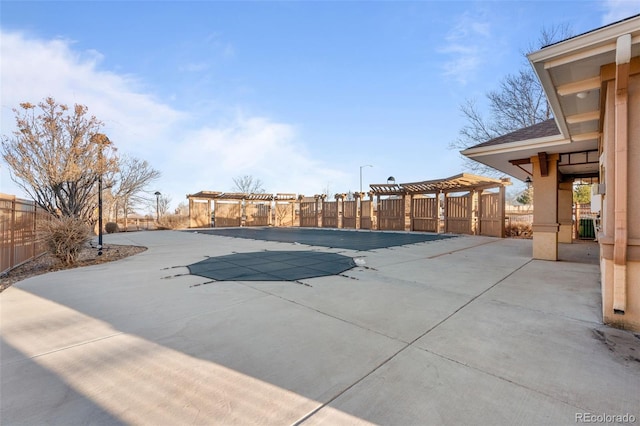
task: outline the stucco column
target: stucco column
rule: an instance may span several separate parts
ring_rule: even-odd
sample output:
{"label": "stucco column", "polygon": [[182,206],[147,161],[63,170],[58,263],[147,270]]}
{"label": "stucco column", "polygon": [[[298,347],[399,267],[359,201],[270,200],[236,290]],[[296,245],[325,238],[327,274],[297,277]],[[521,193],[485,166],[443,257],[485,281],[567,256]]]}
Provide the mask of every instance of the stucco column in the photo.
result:
{"label": "stucco column", "polygon": [[404,209],[404,231],[412,231],[412,201],[413,195],[404,193],[403,195]]}
{"label": "stucco column", "polygon": [[559,229],[560,225],[558,221],[558,173],[557,166],[559,155],[555,154],[542,155],[531,157],[533,169],[534,204],[533,237],[533,259],[558,261],[558,251]]}
{"label": "stucco column", "polygon": [[[375,199],[376,206],[374,211],[376,212],[375,222],[375,226],[372,226],[372,229],[380,230],[380,203],[380,195],[378,194]],[[372,220],[374,219],[372,216]]]}
{"label": "stucco column", "polygon": [[317,227],[321,228],[323,227],[324,201],[326,197],[324,194],[319,196],[316,199],[316,211],[317,223]]}
{"label": "stucco column", "polygon": [[572,243],[573,239],[573,222],[572,218],[573,212],[573,182],[560,182],[558,190],[558,212],[559,232],[558,239],[559,243]]}
{"label": "stucco column", "polygon": [[361,229],[362,204],[362,198],[364,194],[360,192],[356,192],[355,194],[354,192],[354,198],[356,203],[355,216],[355,229]]}
{"label": "stucco column", "polygon": [[479,222],[478,209],[478,204],[479,192],[473,189],[469,193],[468,217],[470,222],[469,233],[472,235],[478,235],[478,226]]}
{"label": "stucco column", "polygon": [[335,196],[337,211],[336,213],[337,215],[336,225],[338,229],[344,228],[343,227],[343,214],[344,202],[345,194],[336,194]]}

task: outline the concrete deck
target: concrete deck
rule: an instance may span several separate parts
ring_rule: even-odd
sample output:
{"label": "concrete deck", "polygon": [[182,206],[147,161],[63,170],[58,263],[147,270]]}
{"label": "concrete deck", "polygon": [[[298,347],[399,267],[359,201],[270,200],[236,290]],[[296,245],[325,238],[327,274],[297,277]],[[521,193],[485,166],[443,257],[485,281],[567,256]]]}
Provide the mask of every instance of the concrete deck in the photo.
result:
{"label": "concrete deck", "polygon": [[310,249],[355,257],[359,266],[341,275],[290,282],[215,282],[188,274],[186,266],[212,256],[264,250],[309,250],[310,246],[168,231],[106,235],[105,243],[147,245],[147,252],[117,262],[47,274],[26,280],[0,294],[1,365],[0,424],[7,425],[145,424],[150,425],[217,424],[381,424],[385,425],[574,424],[583,420],[640,420],[640,341],[635,334],[602,326],[597,245],[580,243],[561,247],[562,262],[531,261],[531,241],[477,237],[464,237],[368,251],[314,247]]}

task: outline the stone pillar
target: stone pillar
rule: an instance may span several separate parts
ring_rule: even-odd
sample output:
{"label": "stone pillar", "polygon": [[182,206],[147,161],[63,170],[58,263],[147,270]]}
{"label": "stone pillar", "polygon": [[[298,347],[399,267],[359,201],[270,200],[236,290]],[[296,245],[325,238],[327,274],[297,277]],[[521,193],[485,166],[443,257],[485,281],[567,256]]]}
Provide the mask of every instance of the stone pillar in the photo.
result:
{"label": "stone pillar", "polygon": [[506,236],[505,220],[506,214],[506,188],[504,184],[499,188],[499,204],[500,226],[501,227],[500,234],[500,238],[505,238]]}
{"label": "stone pillar", "polygon": [[559,232],[558,239],[559,243],[572,243],[573,239],[573,182],[560,182],[558,189],[558,212]]}
{"label": "stone pillar", "polygon": [[337,225],[336,225],[338,229],[342,229],[343,227],[343,214],[344,202],[345,194],[336,194],[335,197],[337,205],[336,206],[337,210],[336,215],[337,213]]}
{"label": "stone pillar", "polygon": [[537,156],[531,157],[533,169],[534,204],[533,237],[533,259],[558,261],[558,236],[559,232],[558,211],[558,173],[557,166],[559,154],[551,154],[541,153]]}
{"label": "stone pillar", "polygon": [[477,211],[475,208],[476,194],[478,193],[474,190],[471,190],[468,195],[469,202],[468,203],[468,209],[467,216],[469,219],[469,235],[476,235],[477,217]]}
{"label": "stone pillar", "polygon": [[404,193],[403,195],[404,209],[404,231],[412,231],[412,201],[413,195]]}
{"label": "stone pillar", "polygon": [[443,223],[444,233],[448,233],[448,193],[444,193],[443,198]]}
{"label": "stone pillar", "polygon": [[[380,230],[380,203],[380,194],[376,195],[376,205],[375,209],[376,215],[375,226],[373,226],[373,222],[372,225],[372,229]],[[372,216],[372,222],[374,218]]]}
{"label": "stone pillar", "polygon": [[361,229],[362,198],[364,194],[365,193],[358,192],[354,193],[354,198],[356,203],[355,220],[355,229]]}
{"label": "stone pillar", "polygon": [[324,205],[324,201],[326,197],[326,195],[322,194],[323,195],[316,196],[316,202],[317,202],[316,206],[317,226],[318,228],[322,228],[323,224],[323,219]]}

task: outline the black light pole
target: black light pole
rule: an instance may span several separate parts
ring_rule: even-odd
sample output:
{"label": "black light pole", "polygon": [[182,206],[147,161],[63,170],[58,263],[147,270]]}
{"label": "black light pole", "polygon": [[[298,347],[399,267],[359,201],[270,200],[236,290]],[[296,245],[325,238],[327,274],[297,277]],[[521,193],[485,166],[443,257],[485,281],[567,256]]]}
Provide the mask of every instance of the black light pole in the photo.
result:
{"label": "black light pole", "polygon": [[162,194],[158,191],[156,191],[154,195],[156,196],[156,222],[159,223],[159,196]]}
{"label": "black light pole", "polygon": [[[102,219],[102,207],[103,209],[102,200],[102,171],[100,171],[98,182],[98,224],[99,228],[98,237],[98,256],[102,256],[103,240],[103,235],[102,228],[103,230]],[[99,161],[103,160],[102,159],[102,148],[100,148]]]}
{"label": "black light pole", "polygon": [[103,156],[103,147],[111,143],[109,139],[106,135],[100,133],[92,134],[91,141],[98,145],[98,228],[98,256],[103,255],[103,233],[102,218],[103,214],[102,192],[102,176],[104,171]]}

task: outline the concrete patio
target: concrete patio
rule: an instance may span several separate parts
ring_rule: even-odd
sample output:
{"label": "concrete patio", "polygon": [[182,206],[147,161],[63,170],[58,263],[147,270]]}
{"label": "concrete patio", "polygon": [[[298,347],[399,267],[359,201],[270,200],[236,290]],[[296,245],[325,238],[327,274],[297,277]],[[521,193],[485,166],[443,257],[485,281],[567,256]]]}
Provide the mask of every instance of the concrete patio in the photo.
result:
{"label": "concrete patio", "polygon": [[[531,241],[467,236],[368,251],[358,251],[207,235],[196,232],[157,231],[106,235],[104,243],[141,245],[150,248],[143,253],[117,262],[47,274],[22,281],[0,294],[1,367],[0,422],[4,425],[144,424],[149,425],[217,424],[381,424],[386,425],[567,424],[596,419],[617,422],[640,421],[640,340],[635,334],[602,326],[597,244],[583,243],[561,246],[559,262],[531,261]],[[212,256],[259,251],[314,250],[353,257],[358,266],[339,275],[295,281],[215,281],[189,274],[186,266]]]}

